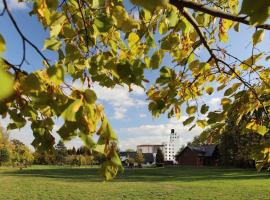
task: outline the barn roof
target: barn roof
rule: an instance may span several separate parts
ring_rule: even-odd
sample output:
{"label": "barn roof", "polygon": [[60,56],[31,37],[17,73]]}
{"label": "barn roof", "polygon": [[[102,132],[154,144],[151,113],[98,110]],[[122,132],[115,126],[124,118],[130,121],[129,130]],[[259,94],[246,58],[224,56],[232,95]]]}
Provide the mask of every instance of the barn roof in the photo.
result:
{"label": "barn roof", "polygon": [[189,148],[194,152],[198,154],[200,156],[210,157],[214,155],[213,154],[217,146],[216,144],[213,144],[211,145],[194,146],[188,146],[188,148]]}

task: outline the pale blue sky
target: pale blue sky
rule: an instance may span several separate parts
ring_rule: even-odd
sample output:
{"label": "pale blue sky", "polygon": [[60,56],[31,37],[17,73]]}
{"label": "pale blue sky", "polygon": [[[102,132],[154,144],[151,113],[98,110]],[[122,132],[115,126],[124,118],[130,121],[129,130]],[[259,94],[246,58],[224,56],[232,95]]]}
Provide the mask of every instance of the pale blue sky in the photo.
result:
{"label": "pale blue sky", "polygon": [[[181,133],[181,138],[184,144],[191,139],[202,130],[198,129],[188,132],[186,127],[183,127],[182,123],[174,119],[167,119],[165,115],[157,119],[153,119],[148,111],[146,97],[142,89],[136,87],[132,93],[128,92],[127,88],[121,87],[111,90],[96,85],[94,89],[97,91],[98,98],[105,106],[105,111],[110,120],[111,124],[119,135],[120,145],[121,149],[131,148],[135,148],[136,145],[150,143],[161,143],[166,141],[172,127]],[[36,45],[41,49],[43,48],[43,42],[49,33],[44,30],[35,17],[31,17],[27,14],[29,10],[26,5],[16,3],[16,0],[9,0],[9,4],[16,20],[24,34]],[[7,50],[4,55],[11,63],[19,63],[21,58],[22,48],[21,39],[15,30],[6,14],[0,18],[0,32],[5,38],[7,45]],[[249,44],[250,38],[254,30],[245,26],[241,26],[241,33],[231,32],[228,50],[233,54],[240,58],[245,59],[250,55],[252,46]],[[33,49],[28,46],[27,51],[27,60],[30,64],[24,64],[23,69],[30,72],[41,68],[41,58]],[[19,131],[11,131],[12,138],[17,138],[29,145],[33,138],[29,125]],[[215,93],[210,96],[205,96],[205,101],[209,102],[213,109],[219,108],[220,94]],[[265,41],[263,45],[259,46],[260,49],[269,49],[269,31],[265,36]],[[146,76],[152,83],[158,72],[146,72]],[[54,62],[56,58],[53,53],[49,51],[44,51],[45,56]],[[165,65],[171,65],[170,58],[166,56],[163,63]],[[74,145],[78,147],[81,143],[77,140],[67,144],[70,146]],[[5,126],[8,120],[2,120],[2,125]],[[60,126],[62,120],[58,120],[56,125]],[[205,57],[206,53],[201,53],[200,56]]]}

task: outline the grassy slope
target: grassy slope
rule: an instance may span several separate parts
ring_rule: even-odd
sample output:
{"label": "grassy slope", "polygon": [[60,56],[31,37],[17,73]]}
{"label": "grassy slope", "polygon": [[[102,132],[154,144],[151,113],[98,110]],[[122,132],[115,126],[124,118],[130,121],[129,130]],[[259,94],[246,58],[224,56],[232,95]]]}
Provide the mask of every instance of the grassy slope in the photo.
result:
{"label": "grassy slope", "polygon": [[144,199],[142,200],[151,199],[221,199],[270,199],[270,175],[265,173],[258,173],[254,171],[250,171],[234,169],[188,168],[139,169],[128,169],[120,176],[111,182],[102,182],[97,169],[85,168],[72,168],[43,166],[34,166],[34,167],[22,170],[0,168],[0,199],[7,200],[64,200],[105,199]]}

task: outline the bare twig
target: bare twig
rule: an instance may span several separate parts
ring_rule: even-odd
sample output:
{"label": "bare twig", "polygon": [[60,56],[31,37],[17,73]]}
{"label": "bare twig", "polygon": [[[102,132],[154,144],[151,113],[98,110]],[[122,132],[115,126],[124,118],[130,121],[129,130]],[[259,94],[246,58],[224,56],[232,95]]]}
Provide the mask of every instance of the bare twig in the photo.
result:
{"label": "bare twig", "polygon": [[12,23],[19,34],[23,41],[23,59],[19,65],[20,66],[22,65],[25,60],[25,43],[27,43],[33,48],[34,48],[37,53],[45,60],[46,64],[50,67],[50,65],[47,59],[38,48],[36,45],[35,45],[27,38],[26,37],[21,31],[17,24],[8,7],[6,0],[3,0],[4,7],[7,12],[10,19],[11,19]]}

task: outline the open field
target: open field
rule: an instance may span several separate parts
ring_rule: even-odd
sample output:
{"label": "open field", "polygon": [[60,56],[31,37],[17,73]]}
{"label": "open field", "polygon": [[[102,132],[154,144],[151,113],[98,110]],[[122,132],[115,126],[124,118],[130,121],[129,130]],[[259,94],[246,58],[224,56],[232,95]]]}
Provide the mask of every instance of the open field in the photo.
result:
{"label": "open field", "polygon": [[247,170],[231,169],[201,168],[164,168],[158,169],[154,168],[140,169],[128,169],[114,180],[110,182],[103,182],[98,172],[98,168],[78,168],[47,166],[34,166],[20,171],[16,169],[8,168],[0,168],[0,199],[7,200],[59,200],[110,199],[114,200],[117,199],[154,199],[225,199],[270,199],[270,174]]}

